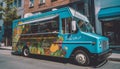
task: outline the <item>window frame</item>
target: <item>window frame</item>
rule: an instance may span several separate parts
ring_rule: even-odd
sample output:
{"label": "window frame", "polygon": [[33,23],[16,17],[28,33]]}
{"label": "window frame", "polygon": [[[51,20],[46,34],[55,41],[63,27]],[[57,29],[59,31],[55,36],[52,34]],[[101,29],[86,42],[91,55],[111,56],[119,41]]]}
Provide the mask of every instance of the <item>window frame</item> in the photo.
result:
{"label": "window frame", "polygon": [[46,0],[39,0],[40,4],[39,2],[39,5],[42,5],[46,3]]}
{"label": "window frame", "polygon": [[[71,34],[72,33],[72,25],[71,22],[72,22],[72,18],[71,17],[67,17],[67,18],[62,18],[62,32],[63,34]],[[69,21],[67,21],[68,18],[70,18],[70,22]],[[66,19],[63,21],[63,19]],[[67,27],[67,25],[70,25]],[[69,22],[69,24],[67,22]],[[68,27],[70,27],[68,28]],[[65,22],[64,21],[65,21]],[[64,26],[63,26],[64,25]]]}
{"label": "window frame", "polygon": [[34,6],[34,0],[29,0],[29,8],[33,8]]}
{"label": "window frame", "polygon": [[0,33],[2,30],[2,26],[0,26]]}
{"label": "window frame", "polygon": [[22,0],[18,0],[17,6],[20,7],[22,6]]}
{"label": "window frame", "polygon": [[51,0],[51,2],[56,2],[58,0]]}
{"label": "window frame", "polygon": [[22,7],[22,0],[14,0],[14,2],[9,6],[12,7],[19,7],[17,8]]}
{"label": "window frame", "polygon": [[1,6],[3,7],[3,2],[1,2],[0,5]]}
{"label": "window frame", "polygon": [[15,0],[14,1],[14,6],[17,7],[17,2],[19,1]]}
{"label": "window frame", "polygon": [[2,19],[3,15],[2,17],[2,13],[0,13],[0,19]]}
{"label": "window frame", "polygon": [[[78,27],[80,31],[85,32],[94,33],[94,31],[91,24],[81,19],[75,17],[77,24]],[[83,23],[81,27],[81,29],[78,22],[80,21],[84,22]],[[88,27],[89,24],[89,29]],[[85,27],[82,27],[83,26]]]}

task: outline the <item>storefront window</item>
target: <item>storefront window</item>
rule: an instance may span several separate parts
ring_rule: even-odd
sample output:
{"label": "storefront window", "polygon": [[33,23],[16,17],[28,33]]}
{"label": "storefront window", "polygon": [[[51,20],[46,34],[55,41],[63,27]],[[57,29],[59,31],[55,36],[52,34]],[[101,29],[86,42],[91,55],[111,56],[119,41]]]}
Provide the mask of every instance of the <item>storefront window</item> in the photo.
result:
{"label": "storefront window", "polygon": [[101,23],[103,24],[103,35],[109,38],[109,41],[111,45],[120,45],[120,39],[119,41],[120,37],[120,32],[119,28],[120,26],[120,22],[118,21],[111,21],[109,22],[105,22]]}

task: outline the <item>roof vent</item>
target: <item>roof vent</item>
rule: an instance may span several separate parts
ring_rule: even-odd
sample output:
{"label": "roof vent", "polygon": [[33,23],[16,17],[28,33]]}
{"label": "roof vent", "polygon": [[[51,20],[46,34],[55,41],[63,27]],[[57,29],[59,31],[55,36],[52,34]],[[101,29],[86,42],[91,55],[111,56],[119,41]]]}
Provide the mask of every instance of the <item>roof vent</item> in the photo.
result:
{"label": "roof vent", "polygon": [[58,10],[57,9],[57,8],[53,8],[52,11]]}
{"label": "roof vent", "polygon": [[24,15],[24,19],[25,18],[29,17],[33,15],[32,13],[27,13]]}

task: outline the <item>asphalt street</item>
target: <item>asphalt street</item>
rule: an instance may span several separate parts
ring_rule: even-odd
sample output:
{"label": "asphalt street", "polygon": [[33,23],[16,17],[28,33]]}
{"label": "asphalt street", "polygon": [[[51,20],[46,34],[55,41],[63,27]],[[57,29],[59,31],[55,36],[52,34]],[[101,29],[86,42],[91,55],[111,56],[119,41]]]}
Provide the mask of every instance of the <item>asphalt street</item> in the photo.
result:
{"label": "asphalt street", "polygon": [[35,57],[37,56],[33,57],[30,57],[30,58],[17,55],[11,55],[11,51],[9,50],[0,50],[0,69],[120,69],[120,62],[114,61],[109,61],[105,64],[104,65],[97,68],[96,68],[92,66],[78,66],[73,64],[68,61],[66,61],[66,59],[59,58],[55,58],[49,57],[50,58],[41,56],[37,57],[39,56]]}

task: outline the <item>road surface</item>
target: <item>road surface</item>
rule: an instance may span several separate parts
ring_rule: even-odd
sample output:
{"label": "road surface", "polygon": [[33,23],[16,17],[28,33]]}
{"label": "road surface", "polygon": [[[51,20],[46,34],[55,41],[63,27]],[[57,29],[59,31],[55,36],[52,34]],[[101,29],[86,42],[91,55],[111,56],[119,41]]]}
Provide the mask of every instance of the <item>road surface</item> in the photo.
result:
{"label": "road surface", "polygon": [[29,57],[31,58],[15,55],[11,55],[11,51],[9,50],[0,50],[0,69],[120,69],[120,62],[113,61],[109,61],[105,64],[104,65],[97,68],[96,68],[93,66],[81,66],[75,65],[71,63],[65,59],[57,58],[53,58],[49,57],[49,58],[47,57],[39,56],[39,58],[37,57]]}

